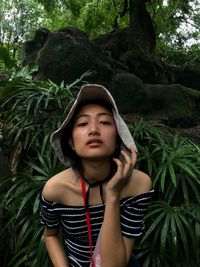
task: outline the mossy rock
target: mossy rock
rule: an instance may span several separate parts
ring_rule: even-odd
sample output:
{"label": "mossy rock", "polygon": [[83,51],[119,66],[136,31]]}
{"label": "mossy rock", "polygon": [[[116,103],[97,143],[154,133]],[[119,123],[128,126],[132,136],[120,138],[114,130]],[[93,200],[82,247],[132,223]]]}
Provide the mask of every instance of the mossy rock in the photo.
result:
{"label": "mossy rock", "polygon": [[63,31],[58,31],[56,32],[49,32],[48,37],[46,41],[38,52],[37,56],[36,61],[39,67],[39,69],[34,78],[37,80],[50,80],[58,84],[59,84],[63,81],[66,83],[71,83],[86,72],[90,71],[94,71],[94,75],[86,79],[89,82],[93,82],[105,84],[108,84],[112,78],[113,72],[110,65],[109,61],[97,45],[93,43],[88,39],[84,35],[84,38],[78,37],[77,32],[74,36],[70,33]]}
{"label": "mossy rock", "polygon": [[159,114],[163,114],[169,116],[177,116],[179,117],[191,115],[197,111],[199,105],[198,104],[200,99],[200,95],[198,91],[178,85],[174,84],[170,85],[163,85],[158,84],[154,85],[147,85],[147,87],[151,95],[152,107],[152,113],[154,113],[158,112]]}
{"label": "mossy rock", "polygon": [[112,94],[115,99],[121,113],[145,113],[150,111],[151,109],[151,96],[143,81],[133,74],[127,73],[116,74],[112,82],[111,91]]}

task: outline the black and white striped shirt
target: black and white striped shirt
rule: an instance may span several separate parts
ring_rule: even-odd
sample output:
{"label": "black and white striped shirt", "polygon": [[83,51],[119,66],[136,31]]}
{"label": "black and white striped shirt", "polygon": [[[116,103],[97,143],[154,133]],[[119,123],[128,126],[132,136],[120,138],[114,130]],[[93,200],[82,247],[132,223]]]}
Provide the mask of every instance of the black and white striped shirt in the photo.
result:
{"label": "black and white striped shirt", "polygon": [[[90,250],[85,210],[85,206],[70,206],[52,202],[46,201],[42,195],[41,198],[41,204],[40,219],[41,223],[49,228],[61,227],[63,234],[64,247],[67,255],[70,267],[88,267],[90,263]],[[148,205],[150,202],[154,190],[134,197],[127,197],[120,200],[120,215],[121,229],[123,236],[131,238],[141,237],[144,226],[144,216]],[[105,205],[101,204],[89,206],[92,237],[94,248],[103,221]]]}

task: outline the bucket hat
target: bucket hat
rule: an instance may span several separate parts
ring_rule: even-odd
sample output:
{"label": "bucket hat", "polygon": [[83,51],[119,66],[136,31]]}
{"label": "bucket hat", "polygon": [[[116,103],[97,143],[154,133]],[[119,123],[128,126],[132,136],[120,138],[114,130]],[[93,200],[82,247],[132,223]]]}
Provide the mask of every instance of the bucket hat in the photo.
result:
{"label": "bucket hat", "polygon": [[89,101],[96,101],[97,105],[99,103],[97,102],[102,100],[110,103],[112,107],[112,111],[117,130],[118,134],[121,139],[122,143],[122,149],[126,150],[126,152],[130,153],[129,147],[134,147],[137,152],[137,149],[134,140],[126,124],[120,115],[114,99],[111,94],[104,86],[97,84],[86,84],[81,87],[76,99],[69,112],[66,118],[60,127],[51,136],[50,141],[56,154],[59,159],[65,166],[70,167],[70,159],[67,155],[67,150],[64,156],[61,144],[61,137],[63,132],[66,128],[71,126],[69,124],[78,106],[82,103]]}

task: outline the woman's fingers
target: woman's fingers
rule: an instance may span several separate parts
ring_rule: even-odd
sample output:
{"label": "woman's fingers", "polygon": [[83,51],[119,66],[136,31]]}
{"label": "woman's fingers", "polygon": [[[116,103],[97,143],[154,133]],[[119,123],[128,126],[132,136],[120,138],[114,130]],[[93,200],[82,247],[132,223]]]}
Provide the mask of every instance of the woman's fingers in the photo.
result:
{"label": "woman's fingers", "polygon": [[126,162],[131,164],[134,165],[135,165],[137,158],[137,154],[138,154],[134,147],[130,147],[131,154],[130,156],[127,154],[128,153],[122,150],[121,153],[123,156]]}
{"label": "woman's fingers", "polygon": [[134,166],[137,160],[138,153],[135,149],[134,147],[130,147],[131,153],[131,161]]}
{"label": "woman's fingers", "polygon": [[117,166],[117,172],[121,174],[123,174],[123,164],[119,159],[115,158],[113,158],[113,162],[114,160]]}
{"label": "woman's fingers", "polygon": [[121,151],[121,153],[124,159],[124,176],[130,176],[135,165],[137,158],[137,154],[134,148],[135,147],[131,147],[130,149],[131,151],[131,155],[129,156],[125,151]]}
{"label": "woman's fingers", "polygon": [[132,173],[132,171],[135,165],[137,158],[137,154],[133,146],[130,148],[131,154],[129,157],[128,153],[122,150],[121,153],[123,160],[122,161],[117,158],[113,158],[113,159],[117,166],[117,172],[120,177],[123,178],[129,177]]}
{"label": "woman's fingers", "polygon": [[117,158],[113,158],[113,160],[116,164],[117,166],[117,170],[115,174],[108,184],[109,184],[109,188],[113,190],[121,190],[122,186],[131,175],[135,165],[137,158],[137,154],[134,148],[132,147],[130,148],[131,152],[131,155],[130,155],[126,152],[122,150],[121,153],[123,159],[121,160]]}
{"label": "woman's fingers", "polygon": [[[123,177],[123,166],[122,162],[118,159],[117,158],[113,158],[113,160],[116,164],[117,166],[117,170],[114,176],[113,177],[115,181],[117,181]],[[113,179],[110,180],[113,181]]]}
{"label": "woman's fingers", "polygon": [[123,164],[123,177],[125,177],[130,176],[130,175],[132,171],[132,164],[131,160],[129,156],[125,151],[121,151],[121,155],[122,155],[124,159]]}

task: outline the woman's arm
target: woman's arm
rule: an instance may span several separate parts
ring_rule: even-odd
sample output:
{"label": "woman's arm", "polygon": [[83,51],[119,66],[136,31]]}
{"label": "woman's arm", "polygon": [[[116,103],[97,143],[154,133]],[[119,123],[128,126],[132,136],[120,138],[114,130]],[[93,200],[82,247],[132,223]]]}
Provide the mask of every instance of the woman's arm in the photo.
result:
{"label": "woman's arm", "polygon": [[67,257],[65,254],[65,253],[62,241],[59,236],[59,231],[57,228],[51,229],[45,227],[44,235],[45,243],[47,250],[54,267],[69,267]]}
{"label": "woman's arm", "polygon": [[[64,247],[63,242],[60,235],[59,223],[59,219],[58,216],[54,210],[52,202],[58,202],[58,197],[63,193],[60,193],[60,180],[62,180],[63,174],[65,172],[61,172],[56,175],[50,179],[48,180],[43,189],[42,194],[42,199],[43,199],[41,204],[42,210],[41,215],[42,213],[42,222],[44,226],[45,224],[44,233],[44,238],[46,247],[50,258],[52,262],[54,267],[69,267],[67,256],[65,250],[64,252]],[[53,228],[52,227],[53,225],[57,225]]]}
{"label": "woman's arm", "polygon": [[122,236],[120,222],[120,202],[119,198],[111,197],[106,200],[106,205],[102,230],[101,239],[101,249],[102,267],[126,267],[128,264],[133,247],[134,243],[134,239],[130,238],[126,238]]}
{"label": "woman's arm", "polygon": [[[133,154],[129,157],[125,152],[121,152],[124,159],[123,162],[118,159],[114,159],[117,165],[117,170],[115,174],[112,178],[107,185],[106,190],[106,204],[103,224],[101,236],[101,244],[100,244],[102,264],[103,267],[127,267],[134,244],[134,238],[129,238],[123,237],[121,230],[120,217],[120,199],[123,187],[128,184],[128,187],[133,187],[132,181],[133,169],[136,163],[137,155],[133,148],[131,150]],[[149,191],[151,188],[151,182],[148,176],[144,174],[145,175],[140,175],[140,179],[136,178],[141,182],[136,187],[140,187],[139,191]]]}

